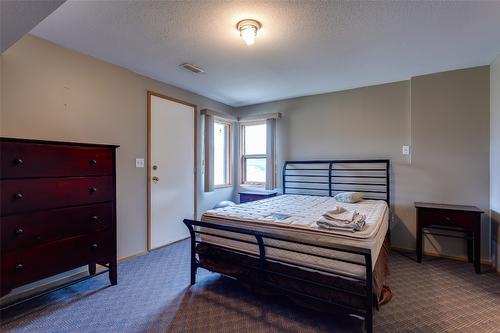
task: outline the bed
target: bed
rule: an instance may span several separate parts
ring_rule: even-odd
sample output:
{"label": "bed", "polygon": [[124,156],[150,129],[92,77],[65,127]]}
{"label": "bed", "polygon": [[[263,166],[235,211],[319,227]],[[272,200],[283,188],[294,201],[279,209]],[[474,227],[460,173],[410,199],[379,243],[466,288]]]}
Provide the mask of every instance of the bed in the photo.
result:
{"label": "bed", "polygon": [[[259,293],[284,295],[302,305],[320,310],[329,309],[334,305],[335,310],[360,316],[364,319],[366,332],[372,332],[373,307],[378,307],[378,301],[382,295],[385,278],[388,273],[390,180],[389,175],[390,164],[388,160],[331,160],[327,161],[288,161],[283,166],[283,195],[267,199],[205,212],[200,221],[184,220],[191,236],[191,284],[196,282],[196,270],[200,267],[238,279],[246,286]],[[338,205],[355,210],[366,216],[366,224],[363,230],[358,232],[333,231],[320,228],[315,223],[324,212]],[[344,191],[359,191],[364,193],[366,200],[354,204],[340,203],[333,198],[336,194]]]}

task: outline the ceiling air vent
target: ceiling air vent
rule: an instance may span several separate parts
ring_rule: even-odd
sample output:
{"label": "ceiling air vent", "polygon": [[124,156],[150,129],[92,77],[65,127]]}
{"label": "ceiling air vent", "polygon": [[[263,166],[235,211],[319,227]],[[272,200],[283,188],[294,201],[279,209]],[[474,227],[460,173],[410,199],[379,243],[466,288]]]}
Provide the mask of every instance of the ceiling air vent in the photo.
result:
{"label": "ceiling air vent", "polygon": [[184,63],[179,66],[183,67],[185,69],[197,74],[199,73],[203,73],[205,71],[202,69],[201,68],[189,63]]}

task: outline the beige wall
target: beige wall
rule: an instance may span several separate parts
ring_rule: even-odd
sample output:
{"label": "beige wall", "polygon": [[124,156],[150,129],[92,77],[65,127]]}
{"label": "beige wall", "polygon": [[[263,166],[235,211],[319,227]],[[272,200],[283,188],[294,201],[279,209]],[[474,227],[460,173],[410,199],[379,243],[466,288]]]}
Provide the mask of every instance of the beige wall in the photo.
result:
{"label": "beige wall", "polygon": [[[36,37],[26,36],[0,56],[2,63],[1,136],[13,137],[118,144],[117,165],[118,257],[123,258],[146,250],[146,168],[135,168],[135,158],[146,158],[147,150],[146,135],[146,91],[150,90],[196,104],[199,109],[208,108],[231,114],[235,111],[230,107],[184,90],[150,79],[122,68],[56,45]],[[208,193],[201,192],[201,167],[198,167],[198,207],[200,212],[212,206],[219,201],[231,198],[234,191],[230,188]],[[202,131],[200,123],[198,132]]]}
{"label": "beige wall", "polygon": [[[242,115],[273,112],[281,112],[283,117],[278,126],[278,164],[280,169],[284,160],[320,158],[391,158],[392,165],[393,220],[391,224],[394,246],[414,249],[415,219],[413,200],[475,204],[488,211],[489,205],[489,67],[482,67],[422,76],[406,81],[327,94],[298,98],[235,109],[184,90],[141,76],[124,69],[28,35],[2,55],[1,130],[3,136],[121,144],[118,154],[118,256],[123,257],[143,251],[146,246],[146,169],[135,169],[134,158],[146,157],[146,90],[152,90],[196,104],[199,109],[209,108],[228,113]],[[234,189],[223,189],[210,193],[202,193],[200,167],[198,181],[200,213],[219,201],[235,197]],[[460,241],[441,239],[428,244],[427,250],[462,256],[465,249]],[[489,229],[484,221],[483,258],[488,258]],[[402,144],[412,144],[413,157],[400,155]],[[493,126],[498,112],[492,107],[492,147],[497,140]],[[492,75],[492,90],[495,86],[497,76]],[[498,73],[497,65],[491,68]],[[198,127],[201,134],[201,120]],[[496,179],[492,172],[492,182]]]}
{"label": "beige wall", "polygon": [[[394,216],[395,220],[392,224],[394,245],[401,247],[413,247],[411,197],[408,184],[410,158],[400,153],[402,144],[410,144],[410,81],[394,83],[319,95],[298,98],[240,108],[237,110],[240,116],[257,113],[282,112],[282,118],[279,122],[277,144],[278,164],[281,168],[285,160],[314,159],[354,159],[387,158],[392,162],[392,187]],[[281,187],[281,169],[278,182]]]}
{"label": "beige wall", "polygon": [[[490,241],[489,208],[489,66],[479,67],[415,77],[411,79],[411,110],[413,141],[412,172],[412,192],[415,200],[470,205],[475,205],[485,211],[482,222],[482,258],[489,258]],[[438,252],[446,252],[450,254],[465,253],[465,244],[461,240],[429,237],[426,246]]]}
{"label": "beige wall", "polygon": [[500,272],[500,54],[491,66],[490,82],[490,169],[490,202],[492,225],[493,253],[497,254],[495,260],[497,272]]}
{"label": "beige wall", "polygon": [[[489,138],[489,68],[482,67],[423,76],[406,81],[326,94],[291,99],[240,108],[237,111],[239,116],[280,111],[284,115],[278,126],[278,162],[280,167],[286,159],[389,158],[392,163],[392,198],[393,218],[391,225],[393,247],[415,249],[415,216],[414,201],[430,201],[477,205],[487,211],[489,206],[489,158],[488,154]],[[465,256],[464,242],[451,239],[437,239],[427,245],[426,250],[454,256]],[[485,218],[483,232],[483,258],[489,258],[489,229]],[[402,155],[401,150],[403,144],[411,144],[414,152],[411,157]]]}

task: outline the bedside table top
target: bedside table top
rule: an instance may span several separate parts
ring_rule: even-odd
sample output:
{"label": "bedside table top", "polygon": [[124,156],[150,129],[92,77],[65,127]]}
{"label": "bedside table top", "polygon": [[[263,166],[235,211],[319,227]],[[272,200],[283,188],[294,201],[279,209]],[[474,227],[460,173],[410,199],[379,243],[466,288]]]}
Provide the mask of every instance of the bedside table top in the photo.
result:
{"label": "bedside table top", "polygon": [[426,208],[435,209],[448,210],[463,211],[472,212],[483,213],[483,211],[475,206],[461,205],[444,204],[432,203],[418,202],[414,202],[415,209],[416,208]]}
{"label": "bedside table top", "polygon": [[250,195],[260,195],[264,196],[269,195],[273,195],[277,194],[277,191],[275,190],[243,190],[239,192],[239,194]]}

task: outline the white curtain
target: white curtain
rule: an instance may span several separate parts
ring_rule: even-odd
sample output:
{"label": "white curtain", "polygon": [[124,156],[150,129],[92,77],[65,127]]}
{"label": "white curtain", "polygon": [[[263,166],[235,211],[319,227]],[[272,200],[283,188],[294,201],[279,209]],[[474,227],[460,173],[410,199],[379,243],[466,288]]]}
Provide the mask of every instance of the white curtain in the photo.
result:
{"label": "white curtain", "polygon": [[276,178],[276,126],[277,125],[276,118],[266,119],[267,143],[267,152],[266,175],[266,190],[272,190],[275,188]]}
{"label": "white curtain", "polygon": [[204,192],[210,192],[214,191],[215,186],[214,185],[214,145],[212,144],[214,141],[214,116],[205,113],[204,118],[205,123],[204,130]]}

